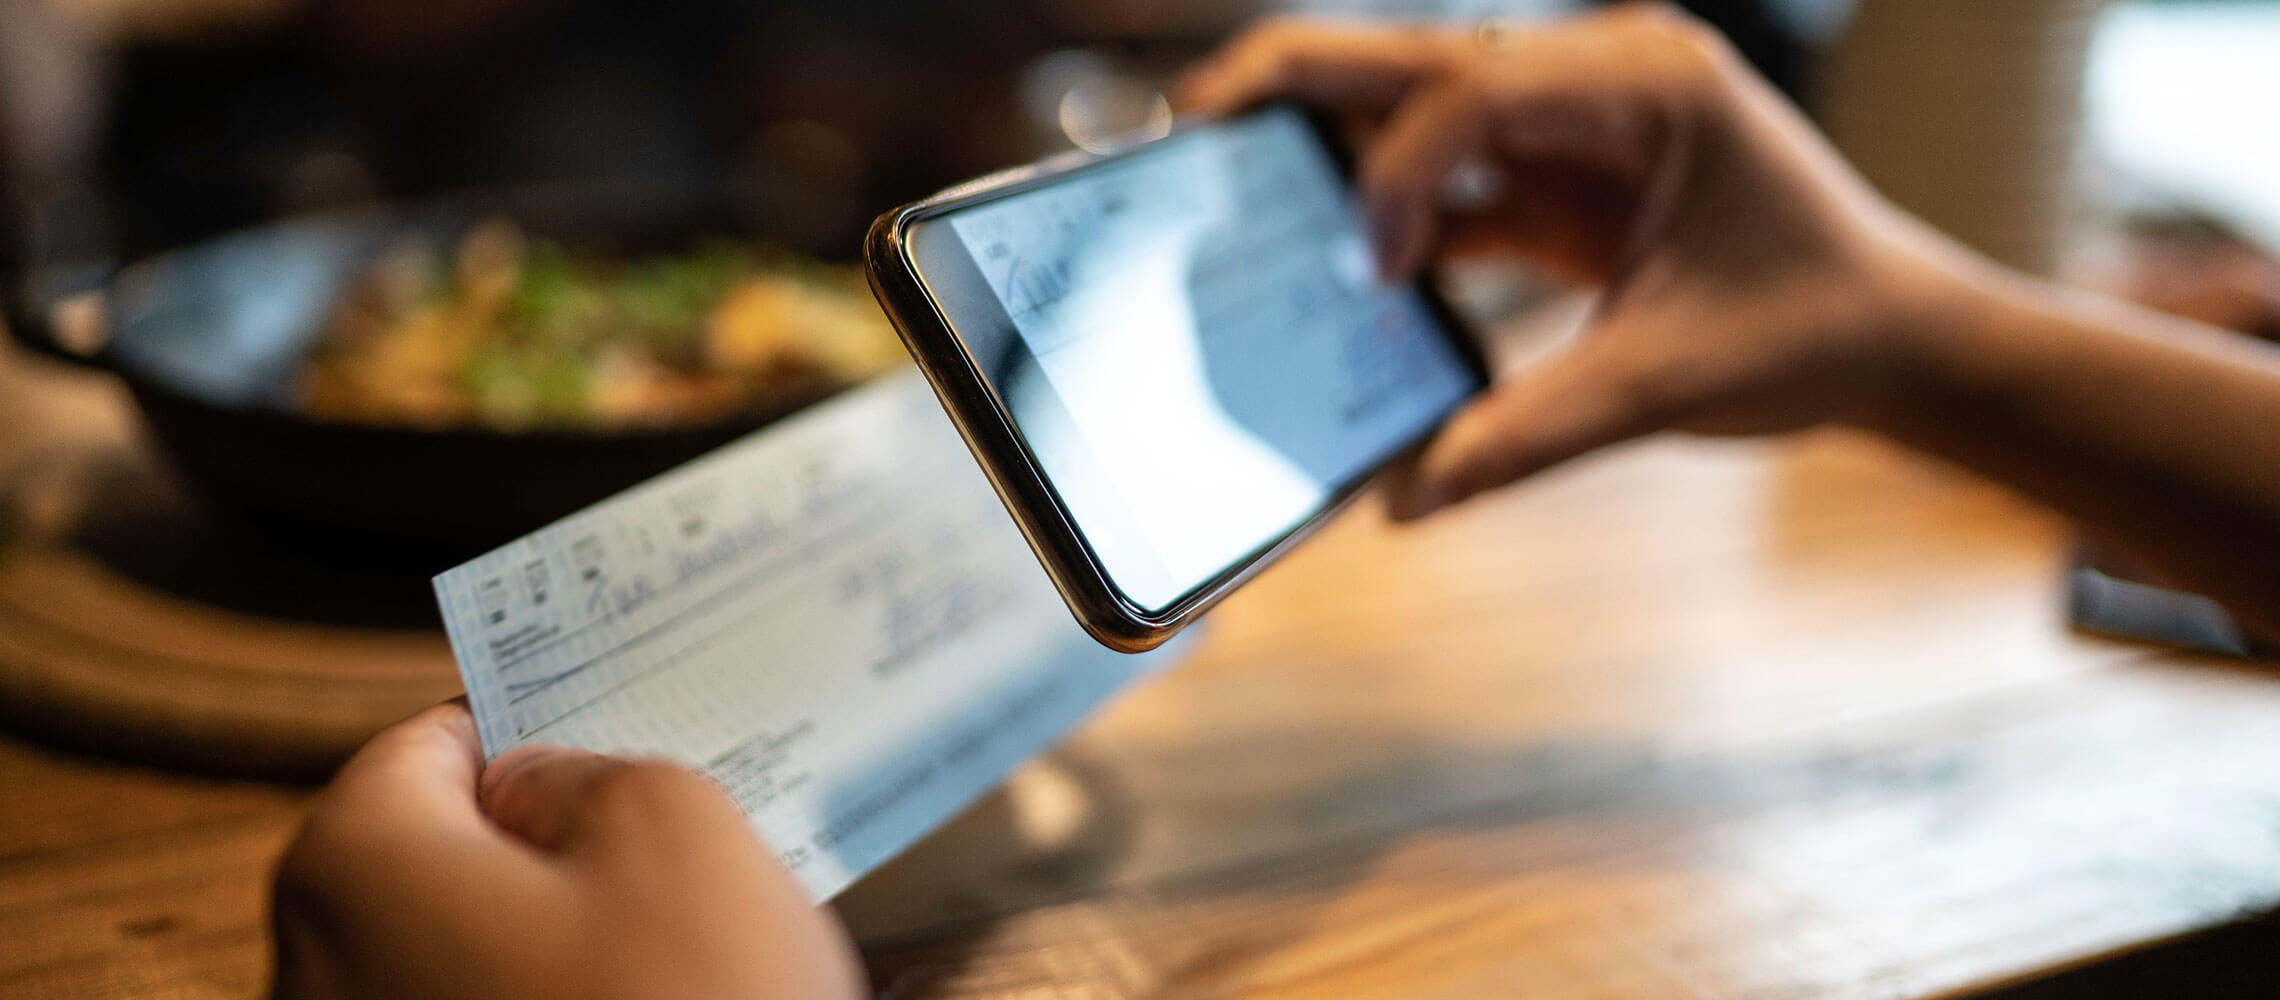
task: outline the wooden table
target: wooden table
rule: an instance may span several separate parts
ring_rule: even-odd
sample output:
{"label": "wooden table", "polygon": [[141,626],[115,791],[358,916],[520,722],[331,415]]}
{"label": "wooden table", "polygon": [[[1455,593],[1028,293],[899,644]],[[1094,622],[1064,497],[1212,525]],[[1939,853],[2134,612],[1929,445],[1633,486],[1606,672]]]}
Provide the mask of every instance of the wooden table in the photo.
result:
{"label": "wooden table", "polygon": [[[2280,682],[2260,667],[2214,663],[2070,635],[2057,612],[2064,526],[1999,490],[1852,435],[1825,433],[1774,444],[1661,440],[1595,459],[1411,530],[1360,510],[1217,612],[1196,657],[1137,688],[999,794],[840,901],[891,995],[951,997],[1920,997],[1978,993],[2246,918],[2280,903]],[[302,812],[307,788],[195,778],[82,758],[0,738],[0,995],[51,997],[248,997],[265,986],[267,871]]]}

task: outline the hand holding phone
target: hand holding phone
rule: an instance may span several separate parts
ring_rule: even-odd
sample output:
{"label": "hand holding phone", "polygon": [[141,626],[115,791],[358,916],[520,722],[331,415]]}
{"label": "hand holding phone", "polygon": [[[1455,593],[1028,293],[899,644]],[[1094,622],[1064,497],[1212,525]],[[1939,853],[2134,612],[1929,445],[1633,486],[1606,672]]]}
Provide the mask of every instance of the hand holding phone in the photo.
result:
{"label": "hand holding phone", "polygon": [[888,213],[874,226],[866,253],[874,288],[940,398],[1079,621],[1104,644],[1132,652],[1158,645],[1319,524],[1378,468],[1428,433],[1487,381],[1476,350],[1427,283],[1383,283],[1342,161],[1315,122],[1293,107],[1279,106],[1199,127],[1112,156],[1016,172]]}

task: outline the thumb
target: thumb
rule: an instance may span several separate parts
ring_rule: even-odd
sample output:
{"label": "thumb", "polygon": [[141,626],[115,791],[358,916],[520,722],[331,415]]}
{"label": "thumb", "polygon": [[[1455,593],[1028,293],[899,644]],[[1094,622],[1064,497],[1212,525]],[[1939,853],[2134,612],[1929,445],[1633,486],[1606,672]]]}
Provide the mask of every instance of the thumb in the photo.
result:
{"label": "thumb", "polygon": [[484,772],[481,785],[481,807],[494,823],[533,846],[554,854],[614,864],[648,853],[705,863],[758,850],[761,846],[733,801],[707,778],[687,768],[659,759],[631,760],[563,746],[529,745],[503,754]]}
{"label": "thumb", "polygon": [[1644,386],[1641,365],[1613,339],[1596,331],[1544,366],[1502,382],[1458,411],[1427,444],[1414,462],[1390,486],[1388,512],[1397,522],[1416,519],[1590,451],[1662,429],[1669,422]]}
{"label": "thumb", "polygon": [[576,833],[575,826],[591,787],[604,775],[630,765],[628,761],[571,747],[528,744],[505,753],[483,771],[480,787],[481,808],[492,821],[527,843],[553,852],[563,849]]}

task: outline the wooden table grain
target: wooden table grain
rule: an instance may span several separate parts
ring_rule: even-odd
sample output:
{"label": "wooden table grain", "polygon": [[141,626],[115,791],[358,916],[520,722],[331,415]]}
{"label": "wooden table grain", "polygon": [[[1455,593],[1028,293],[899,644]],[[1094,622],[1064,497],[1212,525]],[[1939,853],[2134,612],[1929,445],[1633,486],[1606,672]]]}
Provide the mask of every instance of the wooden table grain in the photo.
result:
{"label": "wooden table grain", "polygon": [[[1477,997],[1896,998],[1973,995],[2237,921],[2280,905],[2280,680],[2260,666],[2218,663],[2070,634],[2058,610],[2065,526],[1999,489],[1856,435],[1824,432],[1770,444],[1661,439],[1592,459],[1416,528],[1392,529],[1365,505],[1215,613],[1194,657],[1138,686],[993,797],[841,899],[884,993],[900,997]],[[267,969],[266,877],[307,802],[307,788],[193,777],[79,757],[0,737],[0,996],[229,998],[259,995]]]}

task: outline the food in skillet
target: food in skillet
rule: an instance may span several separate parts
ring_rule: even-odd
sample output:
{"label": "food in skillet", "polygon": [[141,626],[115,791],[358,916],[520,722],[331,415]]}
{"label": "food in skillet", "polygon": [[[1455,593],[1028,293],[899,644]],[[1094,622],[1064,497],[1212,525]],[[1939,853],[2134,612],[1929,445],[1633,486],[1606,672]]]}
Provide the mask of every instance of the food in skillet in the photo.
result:
{"label": "food in skillet", "polygon": [[722,240],[675,255],[619,262],[579,255],[500,221],[471,228],[448,258],[430,244],[410,243],[376,260],[337,305],[326,333],[300,372],[299,400],[306,412],[321,419],[430,428],[605,430],[699,425],[781,410],[895,366],[906,357],[891,327],[871,299],[859,272]]}

